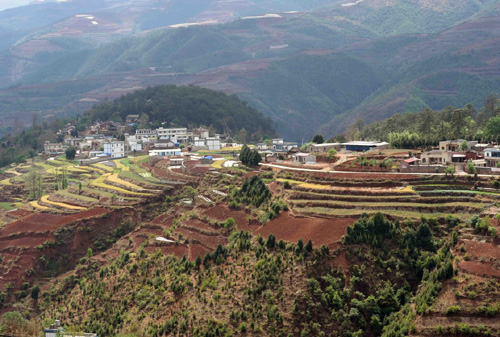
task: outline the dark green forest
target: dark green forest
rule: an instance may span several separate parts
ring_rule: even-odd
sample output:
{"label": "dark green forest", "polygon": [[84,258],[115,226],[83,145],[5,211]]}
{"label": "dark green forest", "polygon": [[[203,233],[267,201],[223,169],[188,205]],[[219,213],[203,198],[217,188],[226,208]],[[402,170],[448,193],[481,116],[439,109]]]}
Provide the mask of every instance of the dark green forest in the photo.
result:
{"label": "dark green forest", "polygon": [[244,128],[250,140],[258,140],[264,137],[272,137],[275,133],[271,120],[265,117],[257,110],[247,105],[247,103],[238,99],[236,95],[229,95],[219,92],[194,86],[180,86],[168,85],[152,87],[125,95],[112,102],[100,104],[84,114],[90,117],[92,121],[105,120],[125,121],[126,115],[135,114],[147,115],[147,119],[154,124],[165,122],[179,126],[194,127],[202,125],[215,128],[216,132],[235,134]]}

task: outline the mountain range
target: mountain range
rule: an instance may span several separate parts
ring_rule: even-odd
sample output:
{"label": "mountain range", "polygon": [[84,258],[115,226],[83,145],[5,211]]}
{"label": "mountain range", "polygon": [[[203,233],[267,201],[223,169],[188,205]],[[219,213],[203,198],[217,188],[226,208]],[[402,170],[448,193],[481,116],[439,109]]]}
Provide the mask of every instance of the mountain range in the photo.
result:
{"label": "mountain range", "polygon": [[477,106],[482,105],[491,92],[497,91],[500,83],[500,2],[491,0],[407,0],[267,1],[163,0],[93,1],[75,1],[37,3],[0,12],[0,134],[29,125],[34,112],[46,118],[75,116],[105,99],[114,99],[130,91],[160,84],[196,85],[237,95],[272,119],[281,135],[291,140],[308,139],[317,132],[330,136],[343,131],[359,117],[369,122],[385,118],[396,112],[415,111],[425,107],[439,109],[450,105],[462,106],[469,102]]}

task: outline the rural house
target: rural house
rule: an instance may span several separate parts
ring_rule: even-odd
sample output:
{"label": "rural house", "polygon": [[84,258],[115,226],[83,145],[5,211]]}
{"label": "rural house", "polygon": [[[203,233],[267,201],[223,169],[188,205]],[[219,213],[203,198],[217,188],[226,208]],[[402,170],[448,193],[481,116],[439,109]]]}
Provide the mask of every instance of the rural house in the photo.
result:
{"label": "rural house", "polygon": [[181,154],[181,150],[179,149],[156,149],[154,150],[150,150],[149,152],[149,156],[152,157],[158,156],[161,157],[180,156]]}
{"label": "rural house", "polygon": [[123,141],[110,141],[112,142],[107,142],[103,144],[104,148],[104,154],[111,156],[112,159],[117,158],[121,158],[125,157],[125,142]]}
{"label": "rural house", "polygon": [[44,144],[44,153],[48,155],[59,154],[64,152],[68,147],[68,145],[67,144],[59,143],[51,143],[50,141],[46,141]]}
{"label": "rural house", "polygon": [[484,150],[484,159],[489,167],[496,167],[498,162],[499,164],[500,162],[500,149],[498,148],[489,148]]}
{"label": "rural house", "polygon": [[[450,151],[455,152],[462,151],[461,147],[463,142],[465,141],[460,139],[458,140],[441,141],[439,144],[439,150],[444,151]],[[476,141],[467,141],[467,149],[464,151],[470,151],[474,149],[474,147],[479,143]]]}
{"label": "rural house", "polygon": [[176,147],[174,143],[169,139],[159,139],[154,142],[154,147],[157,148],[174,148]]}
{"label": "rural house", "polygon": [[157,134],[155,130],[147,129],[137,129],[136,132],[136,138],[140,141],[143,137],[152,138],[156,137]]}
{"label": "rural house", "polygon": [[281,138],[275,138],[277,139],[272,139],[273,149],[274,152],[287,153],[295,148],[298,148],[298,143],[294,142],[286,142]]}
{"label": "rural house", "polygon": [[315,164],[317,159],[316,155],[309,153],[297,153],[292,155],[292,160],[293,162],[297,162],[303,164]]}

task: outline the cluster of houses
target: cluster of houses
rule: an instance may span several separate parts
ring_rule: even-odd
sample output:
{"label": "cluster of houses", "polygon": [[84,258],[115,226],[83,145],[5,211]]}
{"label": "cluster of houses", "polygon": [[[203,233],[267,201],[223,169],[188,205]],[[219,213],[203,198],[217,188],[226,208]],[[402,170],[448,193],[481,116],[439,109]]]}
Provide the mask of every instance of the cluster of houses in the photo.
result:
{"label": "cluster of houses", "polygon": [[326,153],[331,149],[338,151],[344,150],[354,152],[380,151],[388,148],[389,144],[385,142],[365,141],[355,141],[343,143],[332,143],[312,144],[308,145],[305,151],[301,152],[299,144],[295,142],[286,142],[281,138],[275,138],[277,139],[272,139],[270,143],[258,143],[257,147],[260,152],[264,154],[265,161],[272,162],[282,159],[289,158],[293,163],[308,164],[315,164],[317,160],[317,154]]}
{"label": "cluster of houses", "polygon": [[406,160],[401,164],[401,168],[406,169],[410,167],[437,166],[435,167],[454,165],[457,167],[462,167],[468,162],[472,162],[476,168],[486,167],[489,168],[497,168],[500,164],[500,147],[486,143],[480,143],[476,141],[468,141],[459,139],[457,140],[449,140],[440,142],[438,148],[418,154],[414,157]]}
{"label": "cluster of houses", "polygon": [[95,123],[79,137],[75,137],[75,127],[69,124],[57,133],[63,138],[63,142],[44,142],[44,155],[49,156],[61,155],[69,148],[75,148],[81,165],[110,159],[123,158],[130,154],[142,154],[147,153],[152,157],[165,157],[180,156],[183,147],[190,151],[197,151],[201,150],[216,151],[220,150],[224,147],[233,147],[235,143],[227,143],[227,135],[216,134],[211,137],[208,129],[202,127],[189,130],[185,127],[146,129],[136,129],[132,128],[138,123],[139,115],[128,115],[125,123],[109,121]]}
{"label": "cluster of houses", "polygon": [[418,154],[414,157],[403,161],[401,164],[402,169],[433,167],[438,168],[453,165],[457,168],[465,168],[466,163],[471,162],[478,169],[486,168],[493,171],[499,170],[500,164],[500,146],[487,143],[480,143],[476,141],[468,141],[461,139],[455,140],[448,140],[440,142],[438,148]]}
{"label": "cluster of houses", "polygon": [[[130,154],[142,154],[147,153],[152,157],[169,157],[174,159],[181,157],[182,149],[186,149],[187,152],[204,150],[211,151],[219,151],[227,147],[237,146],[237,144],[227,142],[227,135],[216,134],[211,137],[208,129],[202,127],[191,129],[184,127],[145,129],[134,129],[139,121],[139,115],[127,115],[125,123],[110,121],[95,123],[79,137],[75,137],[76,131],[74,125],[68,124],[59,132],[64,141],[57,143],[46,141],[44,147],[44,155],[51,156],[62,154],[69,148],[74,148],[77,152],[77,157],[82,165],[110,159],[123,158]],[[257,148],[266,162],[272,162],[282,159],[289,159],[293,162],[303,164],[316,164],[318,154],[327,153],[330,149],[363,152],[388,148],[388,143],[378,142],[357,141],[345,143],[310,144],[301,152],[301,146],[296,142],[287,142],[282,138],[274,138],[270,142],[257,144]]]}

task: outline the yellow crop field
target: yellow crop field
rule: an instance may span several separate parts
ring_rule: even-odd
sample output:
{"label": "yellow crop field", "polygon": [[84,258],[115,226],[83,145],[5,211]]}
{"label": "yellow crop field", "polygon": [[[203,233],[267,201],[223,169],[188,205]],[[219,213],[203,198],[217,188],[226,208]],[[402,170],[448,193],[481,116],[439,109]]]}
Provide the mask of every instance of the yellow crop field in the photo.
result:
{"label": "yellow crop field", "polygon": [[118,176],[118,174],[113,174],[109,176],[108,176],[107,180],[109,181],[132,189],[139,190],[147,191],[147,189],[145,189],[139,186],[122,179],[121,180]]}
{"label": "yellow crop field", "polygon": [[123,168],[128,167],[122,163],[121,162],[120,160],[115,160],[112,162],[116,164],[116,169],[125,169]]}
{"label": "yellow crop field", "polygon": [[41,201],[48,204],[65,208],[75,210],[85,210],[88,208],[83,207],[75,206],[63,203],[54,202],[49,200],[48,199],[49,195],[45,195],[41,197]]}
{"label": "yellow crop field", "polygon": [[213,167],[217,169],[221,169],[222,168],[225,161],[226,160],[216,160],[210,165]]}
{"label": "yellow crop field", "polygon": [[12,185],[11,181],[10,183],[10,178],[6,178],[8,179],[0,180],[0,185]]}
{"label": "yellow crop field", "polygon": [[124,194],[136,195],[141,196],[149,196],[153,194],[147,193],[142,193],[130,191],[123,188],[118,187],[111,185],[105,183],[105,180],[111,175],[110,173],[106,173],[92,182],[91,181],[91,185],[101,188],[115,191],[120,192]]}
{"label": "yellow crop field", "polygon": [[37,200],[35,200],[28,203],[33,207],[41,210],[45,210],[49,209],[49,208],[45,206],[39,205]]}
{"label": "yellow crop field", "polygon": [[107,165],[100,163],[96,163],[98,164],[93,164],[92,166],[97,168],[106,172],[112,172],[114,169],[111,167]]}

